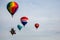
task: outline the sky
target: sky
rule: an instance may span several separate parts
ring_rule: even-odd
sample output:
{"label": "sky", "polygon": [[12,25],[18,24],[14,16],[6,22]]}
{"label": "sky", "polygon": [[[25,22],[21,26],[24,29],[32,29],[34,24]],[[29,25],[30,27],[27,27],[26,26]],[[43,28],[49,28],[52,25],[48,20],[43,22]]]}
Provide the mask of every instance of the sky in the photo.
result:
{"label": "sky", "polygon": [[[60,40],[60,0],[0,0],[0,40]],[[10,13],[8,12],[7,8],[7,4],[12,1],[13,1],[14,1],[18,3],[19,7],[15,14],[14,14],[13,18],[12,18]],[[22,27],[23,26],[20,21],[20,18],[23,16],[27,16],[29,18],[28,22],[26,26],[21,29],[23,30],[18,30],[17,26],[19,23]],[[16,34],[12,36],[10,32],[11,28],[14,28],[16,30]],[[36,28],[34,26],[35,23],[39,23],[40,25],[38,29],[36,31]]]}

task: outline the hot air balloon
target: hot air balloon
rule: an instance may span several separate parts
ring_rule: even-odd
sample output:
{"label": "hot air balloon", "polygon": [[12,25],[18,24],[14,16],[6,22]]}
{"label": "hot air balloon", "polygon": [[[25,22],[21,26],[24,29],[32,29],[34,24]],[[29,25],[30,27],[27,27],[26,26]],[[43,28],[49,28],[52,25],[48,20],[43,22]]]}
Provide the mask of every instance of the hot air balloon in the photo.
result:
{"label": "hot air balloon", "polygon": [[22,28],[22,26],[18,24],[17,27],[20,31]]}
{"label": "hot air balloon", "polygon": [[13,16],[17,10],[18,8],[18,4],[14,1],[12,1],[7,4],[7,9],[12,16],[13,18]]}
{"label": "hot air balloon", "polygon": [[39,27],[39,23],[35,23],[35,28],[37,29]]}
{"label": "hot air balloon", "polygon": [[14,29],[15,28],[11,28],[10,34],[11,32],[12,35],[17,33],[15,31]]}
{"label": "hot air balloon", "polygon": [[23,17],[22,16],[20,20],[24,27],[28,22],[28,17],[24,16]]}

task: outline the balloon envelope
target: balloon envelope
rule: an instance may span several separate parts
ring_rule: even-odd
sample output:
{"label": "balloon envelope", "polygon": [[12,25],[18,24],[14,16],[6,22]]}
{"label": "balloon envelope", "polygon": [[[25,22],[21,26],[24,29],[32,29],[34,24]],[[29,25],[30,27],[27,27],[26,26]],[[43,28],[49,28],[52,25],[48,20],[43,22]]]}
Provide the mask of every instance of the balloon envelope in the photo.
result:
{"label": "balloon envelope", "polygon": [[22,26],[21,25],[17,25],[17,27],[20,31],[22,28]]}
{"label": "balloon envelope", "polygon": [[12,1],[7,4],[7,9],[13,17],[13,15],[14,15],[18,8],[18,4],[16,2]]}
{"label": "balloon envelope", "polygon": [[37,23],[35,23],[35,28],[38,28],[39,26],[39,24]]}
{"label": "balloon envelope", "polygon": [[14,29],[15,28],[11,28],[10,34],[11,32],[12,35],[17,33],[15,31]]}
{"label": "balloon envelope", "polygon": [[21,22],[24,26],[28,23],[28,17],[24,16],[23,18],[22,16],[20,20]]}

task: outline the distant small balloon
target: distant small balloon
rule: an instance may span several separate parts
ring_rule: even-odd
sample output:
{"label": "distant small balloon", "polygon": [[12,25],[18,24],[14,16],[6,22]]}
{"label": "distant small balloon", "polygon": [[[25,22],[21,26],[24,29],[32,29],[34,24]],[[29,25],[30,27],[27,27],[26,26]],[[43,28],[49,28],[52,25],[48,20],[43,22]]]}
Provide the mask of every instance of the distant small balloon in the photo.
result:
{"label": "distant small balloon", "polygon": [[28,17],[24,16],[20,18],[20,20],[24,27],[28,22]]}
{"label": "distant small balloon", "polygon": [[21,25],[17,25],[17,27],[20,31],[22,28],[22,26]]}
{"label": "distant small balloon", "polygon": [[35,28],[37,29],[39,27],[39,23],[35,23]]}
{"label": "distant small balloon", "polygon": [[7,4],[7,9],[13,17],[13,15],[14,15],[18,8],[18,4],[14,1],[12,1]]}
{"label": "distant small balloon", "polygon": [[10,34],[11,32],[12,35],[17,33],[15,31],[14,29],[15,28],[11,28]]}

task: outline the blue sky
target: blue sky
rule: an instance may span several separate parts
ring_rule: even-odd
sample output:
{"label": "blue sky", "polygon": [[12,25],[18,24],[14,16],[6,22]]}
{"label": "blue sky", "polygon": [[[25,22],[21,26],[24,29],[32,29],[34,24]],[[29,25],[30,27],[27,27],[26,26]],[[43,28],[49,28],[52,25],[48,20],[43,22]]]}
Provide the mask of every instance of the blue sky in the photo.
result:
{"label": "blue sky", "polygon": [[[60,40],[60,0],[0,0],[0,40]],[[11,1],[16,1],[18,3],[19,7],[17,11],[14,15],[13,18],[11,16],[6,7],[7,7],[7,4]],[[20,21],[19,19],[23,16],[27,16],[29,19],[28,24],[24,27],[23,27],[21,31],[18,30],[17,25],[19,24],[23,26]],[[15,29],[17,34],[13,36],[11,35],[9,31],[10,31],[12,27]],[[40,25],[40,26],[37,31],[34,26],[34,25],[37,21]]]}

